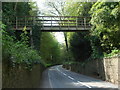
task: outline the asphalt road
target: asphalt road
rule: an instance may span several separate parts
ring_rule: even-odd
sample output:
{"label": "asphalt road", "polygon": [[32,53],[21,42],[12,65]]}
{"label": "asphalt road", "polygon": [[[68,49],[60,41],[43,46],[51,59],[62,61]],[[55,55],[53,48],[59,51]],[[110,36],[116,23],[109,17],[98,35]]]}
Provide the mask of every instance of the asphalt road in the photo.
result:
{"label": "asphalt road", "polygon": [[41,84],[40,88],[113,88],[108,90],[118,90],[115,88],[118,88],[118,86],[111,83],[107,82],[97,79],[83,75],[72,72],[61,67],[63,66],[60,65],[56,66],[51,67],[44,71],[43,76],[43,80]]}

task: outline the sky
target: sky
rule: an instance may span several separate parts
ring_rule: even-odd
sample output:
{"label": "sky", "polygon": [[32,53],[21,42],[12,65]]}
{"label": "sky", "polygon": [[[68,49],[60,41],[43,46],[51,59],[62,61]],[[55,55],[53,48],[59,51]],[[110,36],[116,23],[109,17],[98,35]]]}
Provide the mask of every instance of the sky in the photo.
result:
{"label": "sky", "polygon": [[[46,12],[48,9],[44,4],[46,2],[46,0],[32,0],[32,1],[35,1],[37,3],[37,5],[41,12],[42,11],[42,12],[45,11]],[[64,35],[63,32],[56,32],[54,33],[55,38],[57,39],[60,44],[62,44],[66,42],[64,41]],[[51,1],[49,0],[49,1]],[[47,0],[48,1],[48,0]]]}
{"label": "sky", "polygon": [[55,34],[54,34],[59,43],[63,44],[64,42],[65,44],[64,36],[63,32],[55,32]]}

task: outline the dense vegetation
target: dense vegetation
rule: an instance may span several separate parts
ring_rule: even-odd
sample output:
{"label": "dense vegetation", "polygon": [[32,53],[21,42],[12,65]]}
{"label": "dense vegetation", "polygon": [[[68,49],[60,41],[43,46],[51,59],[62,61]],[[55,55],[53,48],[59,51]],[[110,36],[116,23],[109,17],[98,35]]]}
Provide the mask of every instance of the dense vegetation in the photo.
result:
{"label": "dense vegetation", "polygon": [[[86,34],[83,32],[75,32],[74,34],[72,33],[68,33],[68,35],[71,34],[68,38],[69,38],[69,47],[70,51],[75,59],[75,61],[80,61],[78,62],[94,59],[103,58],[104,56],[106,57],[110,57],[116,55],[120,52],[120,38],[119,40],[120,34],[120,2],[98,2],[75,2],[72,0],[70,1],[72,2],[68,1],[65,7],[66,15],[79,16],[84,17],[82,16],[91,17],[90,23],[92,24],[92,30],[91,28],[89,35],[87,32]],[[79,21],[78,24],[80,23]]]}
{"label": "dense vegetation", "polygon": [[60,46],[58,42],[55,38],[52,33],[48,32],[44,32],[43,34],[42,32],[41,41],[40,50],[40,54],[42,58],[47,64],[46,65],[48,66],[57,64],[61,63],[60,59],[61,61],[60,50]]}
{"label": "dense vegetation", "polygon": [[[72,33],[68,32],[69,33],[64,33],[65,38],[66,48],[63,46],[61,47],[64,48],[64,55],[61,57],[66,61],[75,61],[79,62],[88,60],[101,58],[111,56],[117,55],[120,51],[120,38],[119,40],[120,34],[120,2],[104,2],[104,0],[103,0],[99,2],[99,0],[96,2],[76,2],[73,0],[67,0],[62,2],[62,1],[57,0],[56,2],[47,2],[46,5],[51,9],[44,13],[46,15],[55,15],[59,16],[63,15],[66,16],[70,16],[91,17],[89,21],[89,22],[92,26],[92,27],[89,33],[77,32]],[[76,22],[79,24],[82,22]],[[66,49],[66,52],[65,50]]]}
{"label": "dense vegetation", "polygon": [[24,33],[21,35],[24,39],[20,41],[16,41],[16,37],[12,36],[9,36],[7,32],[3,31],[3,33],[2,38],[3,38],[2,42],[2,46],[3,50],[2,49],[3,53],[3,60],[6,60],[2,62],[5,63],[6,61],[9,65],[10,64],[11,67],[15,67],[17,65],[22,64],[20,65],[25,65],[25,68],[30,69],[32,69],[32,66],[35,64],[39,64],[39,63],[44,65],[44,62],[42,61],[40,56],[37,51],[28,46],[27,42],[27,38],[25,37],[28,37],[24,35]]}
{"label": "dense vegetation", "polygon": [[[84,32],[64,33],[65,43],[65,45],[60,45],[52,33],[41,33],[40,28],[41,27],[36,25],[31,29],[33,29],[32,42],[27,42],[31,39],[27,37],[29,36],[28,31],[26,35],[26,31],[24,27],[23,30],[25,32],[23,32],[19,35],[20,39],[18,39],[18,35],[16,38],[15,32],[11,30],[11,24],[13,23],[7,23],[4,19],[6,19],[15,20],[14,16],[21,16],[25,15],[25,16],[29,15],[30,16],[34,15],[38,15],[38,8],[34,2],[7,3],[3,3],[3,18],[3,23],[5,26],[3,33],[3,56],[10,56],[11,60],[14,62],[22,63],[23,62],[30,64],[29,63],[41,62],[46,66],[48,66],[58,64],[65,61],[81,62],[88,60],[95,59],[108,56],[113,56],[119,53],[120,51],[120,38],[119,40],[120,34],[120,2],[75,2],[72,0],[68,0],[65,2],[58,1],[54,2],[48,2],[46,5],[52,9],[54,10],[52,11],[50,10],[42,14],[49,15],[55,15],[62,16],[60,15],[71,16],[82,16],[91,17],[89,21],[92,25],[92,28],[89,33]],[[21,52],[17,52],[20,48]],[[82,22],[76,22],[79,24]],[[32,43],[32,45],[29,44]]]}
{"label": "dense vegetation", "polygon": [[70,37],[70,49],[73,54],[74,57],[76,61],[83,61],[89,58],[91,54],[92,50],[91,51],[90,41],[88,39],[86,34],[89,34],[87,33],[75,33],[71,36],[73,37]]}
{"label": "dense vegetation", "polygon": [[92,31],[92,35],[93,35],[99,38],[101,47],[102,47],[102,52],[106,53],[107,54],[114,53],[112,52],[117,53],[118,53],[120,49],[120,38],[119,40],[120,34],[120,25],[119,27],[120,23],[119,21],[120,19],[120,2],[96,2],[92,7],[90,11],[92,19],[91,17],[91,23],[93,26]]}
{"label": "dense vegetation", "polygon": [[[47,67],[59,64],[66,64],[69,68],[69,64],[71,64],[76,67],[75,68],[77,71],[77,65],[81,67],[82,65],[86,70],[85,66],[86,62],[97,59],[98,61],[105,57],[110,57],[118,55],[120,52],[120,2],[104,2],[105,0],[94,2],[76,2],[73,0],[69,0],[63,1],[57,0],[53,2],[47,2],[46,5],[48,9],[44,11],[38,10],[38,8],[35,2],[3,2],[2,5],[2,22],[0,22],[2,26],[2,30],[0,30],[1,33],[2,31],[2,46],[3,80],[3,84],[5,84],[5,86],[13,87],[17,85],[23,86],[22,85],[24,81],[27,88],[26,83],[27,81],[28,86],[33,87],[32,83],[37,84],[40,80],[41,75],[45,67]],[[17,30],[13,30],[13,25],[17,19],[16,16],[37,16],[42,14],[52,16],[74,16],[87,17],[91,18],[87,21],[92,25],[90,32],[63,32],[65,43],[63,44],[58,43],[58,42],[53,33],[49,32],[41,32],[42,23],[39,24],[39,25],[32,21],[30,17],[26,18],[31,21],[26,23],[31,23],[33,26],[31,31],[27,31],[27,27],[23,21],[22,23],[23,27],[21,31]],[[80,25],[81,23],[78,18],[77,24]],[[36,73],[31,74],[32,70],[38,73],[35,75]],[[29,78],[33,75],[35,79],[35,81],[31,78]],[[24,17],[21,21],[26,19]],[[59,24],[60,22],[57,23],[60,25],[64,25],[63,24]],[[35,66],[39,66],[35,68],[32,67]],[[37,18],[38,21],[41,18]],[[77,18],[71,18],[75,20]],[[95,74],[99,75],[99,72]],[[36,81],[38,81],[37,83],[33,83]],[[102,65],[100,61],[99,63]],[[95,65],[98,66],[99,68],[99,65]],[[78,69],[81,70],[82,72],[82,69]],[[10,21],[12,22],[7,22]],[[23,79],[26,78],[28,79]]]}
{"label": "dense vegetation", "polygon": [[34,25],[32,28],[32,34],[31,36],[29,30],[28,32],[26,26],[23,26],[23,31],[14,31],[12,27],[14,27],[11,25],[15,22],[8,23],[7,20],[13,21],[16,19],[15,16],[30,16],[35,15],[37,16],[39,11],[38,10],[38,6],[37,8],[36,3],[32,2],[12,2],[14,3],[4,2],[2,8],[3,6],[3,13],[2,32],[3,36],[2,38],[2,42],[3,50],[2,48],[3,56],[2,54],[3,59],[3,63],[8,64],[12,67],[14,67],[18,65],[24,65],[27,69],[31,70],[33,65],[36,64],[40,64],[44,66],[48,66],[60,63],[60,49],[59,44],[55,38],[54,38],[53,34],[49,33],[43,33],[40,31],[41,27],[37,25]]}

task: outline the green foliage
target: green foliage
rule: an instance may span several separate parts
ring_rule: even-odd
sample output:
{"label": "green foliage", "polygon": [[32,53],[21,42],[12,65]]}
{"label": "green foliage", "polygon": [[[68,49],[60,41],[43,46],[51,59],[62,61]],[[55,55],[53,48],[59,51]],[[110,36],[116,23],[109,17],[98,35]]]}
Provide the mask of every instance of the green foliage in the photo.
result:
{"label": "green foliage", "polygon": [[48,32],[44,32],[46,33],[42,33],[41,39],[40,52],[42,59],[48,64],[53,64],[51,65],[58,64],[60,61],[60,47],[58,42],[53,35],[54,34],[52,34]]}
{"label": "green foliage", "polygon": [[[103,53],[101,52],[104,52],[108,54],[112,52],[114,50],[119,50],[120,48],[120,38],[119,40],[120,34],[120,3],[118,2],[99,2],[99,1],[95,3],[79,2],[75,2],[72,0],[71,1],[70,3],[68,0],[68,3],[65,9],[66,9],[66,13],[67,15],[80,16],[92,16],[91,21],[92,27],[91,34],[88,39],[89,40],[91,41],[92,53],[90,58],[88,59],[94,59],[103,57]],[[78,53],[79,51],[76,46],[76,50],[74,50],[74,54],[77,55],[76,53]],[[79,42],[76,38],[76,42],[77,41],[80,43],[80,39]],[[73,43],[74,45],[75,43],[75,42]],[[78,37],[77,35],[76,37]],[[78,50],[78,52],[76,51]],[[77,42],[76,43],[77,45]]]}
{"label": "green foliage", "polygon": [[3,13],[3,17],[6,18],[11,17],[8,19],[12,19],[11,20],[16,18],[13,16],[27,16],[32,15],[30,16],[35,15],[39,14],[38,13],[38,7],[37,7],[35,2],[3,2],[2,5]]}
{"label": "green foliage", "polygon": [[[115,54],[119,53],[120,47],[120,38],[119,40],[120,34],[120,2],[101,2],[105,0],[102,0],[102,1],[87,3],[89,2],[74,2],[73,0],[69,0],[71,1],[68,1],[65,7],[66,13],[66,15],[79,16],[91,16],[91,20],[90,23],[92,24],[92,28],[91,30],[88,38],[82,38],[82,35],[76,34],[70,35],[69,38],[69,45],[74,56],[75,60],[81,59],[81,57],[87,56],[85,52],[89,52],[89,50],[85,50],[82,45],[80,44],[82,44],[84,40],[90,41],[88,45],[91,47],[91,54],[89,54],[89,58],[85,58],[90,60],[93,59],[103,58],[104,54],[106,56],[111,56]],[[79,25],[79,22],[78,23]],[[81,52],[83,53],[80,53]]]}
{"label": "green foliage", "polygon": [[[8,28],[6,30],[8,33],[9,31],[11,35],[15,35],[14,34],[14,32],[10,29],[13,28],[13,24],[14,25],[16,20],[16,16],[32,16],[34,15],[37,16],[38,14],[38,8],[35,2],[2,2],[2,22],[6,25],[7,25]],[[25,20],[25,18],[24,17],[23,18],[21,17],[20,20]],[[26,19],[31,20],[31,19],[32,18],[28,17]],[[24,22],[21,22],[23,24],[20,26],[24,25]],[[30,24],[34,21],[32,21],[28,23],[30,23]],[[20,22],[18,23],[20,24]],[[12,34],[11,33],[12,31]]]}
{"label": "green foliage", "polygon": [[[2,43],[3,49],[2,48],[3,54],[3,62],[5,61],[10,62],[10,65],[15,66],[17,64],[22,64],[26,66],[26,68],[31,69],[34,64],[40,63],[44,65],[45,64],[38,52],[40,45],[40,33],[37,28],[39,27],[35,26],[34,28],[35,30],[33,32],[33,41],[35,45],[34,45],[36,50],[34,50],[31,46],[30,48],[29,41],[29,34],[26,30],[26,26],[24,26],[23,31],[17,31],[17,32],[13,30],[13,26],[12,26],[15,20],[16,20],[16,16],[27,16],[38,15],[38,7],[37,7],[35,2],[3,2],[2,5],[3,17],[3,21],[2,21],[6,26],[6,27],[3,31]],[[6,20],[13,21],[8,23],[8,21]],[[29,17],[26,19],[30,19]],[[23,21],[22,23],[24,23]],[[38,33],[35,33],[36,32]]]}
{"label": "green foliage", "polygon": [[91,23],[93,26],[92,30],[92,34],[96,36],[100,39],[101,47],[102,47],[102,51],[108,54],[112,52],[112,50],[116,49],[118,50],[120,49],[119,45],[120,47],[120,38],[119,40],[120,35],[120,31],[119,27],[120,29],[119,25],[120,27],[119,23],[120,24],[119,20],[120,20],[119,4],[120,4],[119,2],[96,2],[92,7],[90,12],[92,16]]}
{"label": "green foliage", "polygon": [[85,16],[89,17],[91,15],[88,13],[90,9],[92,6],[93,2],[76,2],[73,0],[68,0],[66,6],[65,7],[66,15],[73,16],[82,16],[80,17]]}
{"label": "green foliage", "polygon": [[84,61],[90,57],[91,53],[91,49],[90,42],[87,38],[87,34],[89,33],[78,32],[80,33],[74,33],[72,37],[70,39],[70,46],[71,52],[72,52],[74,57],[76,61]]}
{"label": "green foliage", "polygon": [[94,35],[93,36],[91,35],[90,34],[89,38],[92,51],[91,56],[87,59],[89,60],[93,60],[98,59],[103,57],[103,53],[100,45],[101,45],[100,41],[98,37]]}
{"label": "green foliage", "polygon": [[40,45],[41,41],[40,43],[41,39],[40,41],[41,35],[41,29],[40,31],[41,27],[40,26],[34,25],[32,29],[32,35],[33,43],[32,41],[34,49],[38,50],[39,52],[40,48]]}
{"label": "green foliage", "polygon": [[105,53],[104,54],[105,57],[109,57],[118,56],[119,53],[120,55],[120,50],[111,50],[113,51],[109,54]]}
{"label": "green foliage", "polygon": [[41,58],[36,50],[34,50],[30,47],[27,45],[25,41],[17,41],[13,40],[16,38],[11,36],[9,36],[4,30],[3,32],[2,40],[3,54],[3,60],[11,60],[8,62],[11,62],[14,67],[16,64],[22,64],[26,65],[26,68],[31,69],[32,69],[33,64],[39,64],[37,63],[44,64],[44,63],[41,59]]}

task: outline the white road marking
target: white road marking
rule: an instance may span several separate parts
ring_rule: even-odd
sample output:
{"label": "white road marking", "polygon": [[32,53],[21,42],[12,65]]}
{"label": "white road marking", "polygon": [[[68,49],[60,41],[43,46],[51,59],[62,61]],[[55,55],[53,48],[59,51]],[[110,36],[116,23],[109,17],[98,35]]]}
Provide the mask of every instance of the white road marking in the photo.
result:
{"label": "white road marking", "polygon": [[63,75],[67,76],[64,72]]}
{"label": "white road marking", "polygon": [[68,76],[66,74],[62,72],[57,68],[57,70],[63,74],[63,75]]}
{"label": "white road marking", "polygon": [[79,81],[76,81],[79,83],[89,88],[93,88],[88,85],[84,84]]}
{"label": "white road marking", "polygon": [[59,71],[60,71],[58,68],[56,69]]}
{"label": "white road marking", "polygon": [[73,80],[75,80],[75,79],[69,76],[67,77]]}
{"label": "white road marking", "polygon": [[[69,76],[61,71],[57,68],[58,71],[62,73],[62,74],[66,76],[70,79],[75,80],[75,79],[70,76]],[[93,88],[91,86],[84,84],[79,81],[76,81],[79,83],[89,88]]]}

